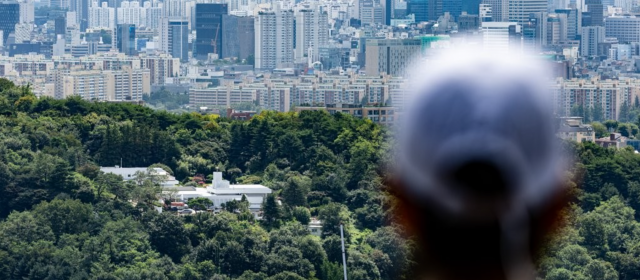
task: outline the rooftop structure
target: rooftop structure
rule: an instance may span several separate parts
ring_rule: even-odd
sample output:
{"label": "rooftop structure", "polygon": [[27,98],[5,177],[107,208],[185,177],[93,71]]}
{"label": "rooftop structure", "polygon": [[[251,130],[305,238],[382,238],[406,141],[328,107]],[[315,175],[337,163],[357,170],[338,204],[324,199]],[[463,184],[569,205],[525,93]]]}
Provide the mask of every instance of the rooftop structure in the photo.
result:
{"label": "rooftop structure", "polygon": [[181,190],[176,192],[175,194],[178,200],[188,203],[189,200],[200,197],[204,197],[210,199],[213,203],[212,208],[218,209],[222,207],[223,204],[233,200],[241,200],[244,194],[249,202],[249,209],[257,218],[263,202],[267,195],[273,192],[272,190],[265,186],[256,184],[246,185],[237,184],[233,185],[227,180],[223,180],[221,172],[214,172],[212,184],[204,188],[193,188],[190,190]]}

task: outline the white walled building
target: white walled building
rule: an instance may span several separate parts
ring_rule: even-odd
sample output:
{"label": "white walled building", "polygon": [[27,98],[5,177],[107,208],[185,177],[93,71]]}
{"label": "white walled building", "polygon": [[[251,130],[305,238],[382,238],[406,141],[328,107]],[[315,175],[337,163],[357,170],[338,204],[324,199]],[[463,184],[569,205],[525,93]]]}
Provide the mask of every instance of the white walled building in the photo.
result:
{"label": "white walled building", "polygon": [[191,199],[202,197],[210,199],[213,203],[212,207],[216,209],[222,208],[222,204],[235,200],[240,201],[245,195],[249,203],[249,210],[258,217],[257,213],[260,212],[263,203],[267,195],[271,194],[272,190],[262,185],[231,185],[228,180],[223,180],[221,172],[214,172],[213,180],[211,185],[205,188],[194,188],[193,190],[185,191],[177,191],[176,195],[179,200],[187,203]]}

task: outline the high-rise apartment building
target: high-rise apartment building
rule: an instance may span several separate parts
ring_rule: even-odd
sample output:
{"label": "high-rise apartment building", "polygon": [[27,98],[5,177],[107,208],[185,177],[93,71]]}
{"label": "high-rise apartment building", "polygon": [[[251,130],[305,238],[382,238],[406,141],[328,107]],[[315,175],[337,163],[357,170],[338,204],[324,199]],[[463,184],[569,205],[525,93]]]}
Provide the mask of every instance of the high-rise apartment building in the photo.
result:
{"label": "high-rise apartment building", "polygon": [[293,11],[288,10],[284,11],[276,10],[277,11],[259,12],[255,19],[255,68],[260,69],[268,69],[292,67],[294,60],[293,44],[294,38],[294,16]]}
{"label": "high-rise apartment building", "polygon": [[119,51],[127,55],[136,55],[135,40],[135,32],[136,28],[135,25],[129,24],[117,24],[116,39],[116,46]]}
{"label": "high-rise apartment building", "polygon": [[640,42],[640,17],[632,16],[618,16],[608,17],[605,22],[605,33],[606,37],[610,37],[617,38],[619,43],[625,43]]}
{"label": "high-rise apartment building", "polygon": [[523,24],[527,22],[531,13],[542,12],[547,12],[547,8],[548,0],[508,0],[508,14],[509,22],[515,22],[519,24]]}
{"label": "high-rise apartment building", "polygon": [[222,16],[228,14],[228,4],[198,3],[195,6],[195,24],[196,38],[194,44],[194,56],[200,59],[206,59],[211,54],[215,54],[219,57],[221,57],[223,45],[222,32]]}
{"label": "high-rise apartment building", "polygon": [[116,18],[115,8],[108,7],[108,3],[104,2],[100,3],[100,6],[97,6],[99,2],[95,1],[94,2],[93,6],[89,8],[89,17],[88,28],[106,28],[111,29],[115,28],[115,16]]}
{"label": "high-rise apartment building", "polygon": [[365,71],[368,76],[376,76],[385,73],[394,76],[404,76],[406,72],[407,68],[410,64],[420,53],[422,43],[420,39],[371,39],[366,41],[366,58]]}
{"label": "high-rise apartment building", "polygon": [[325,46],[328,42],[329,37],[328,24],[328,17],[326,12],[321,12],[320,9],[310,10],[303,9],[305,10],[299,10],[296,15],[296,41],[295,58],[297,62],[305,62],[309,60],[312,62],[319,61],[319,47]]}
{"label": "high-rise apartment building", "polygon": [[146,14],[146,10],[140,6],[140,2],[134,1],[122,1],[120,6],[117,10],[117,24],[132,24],[138,26],[144,26],[146,20],[145,18]]}
{"label": "high-rise apartment building", "polygon": [[33,0],[21,0],[20,2],[19,0],[20,12],[20,23],[33,23],[35,19],[35,13]]}
{"label": "high-rise apartment building", "polygon": [[604,42],[605,38],[605,28],[601,26],[589,26],[585,27],[582,27],[581,32],[581,37],[580,52],[581,56],[588,57],[596,56],[598,53],[598,44]]}
{"label": "high-rise apartment building", "polygon": [[2,41],[5,42],[11,33],[15,31],[15,25],[19,23],[20,17],[20,8],[19,3],[15,2],[2,2],[0,5],[0,21],[0,28],[3,32],[3,37]]}

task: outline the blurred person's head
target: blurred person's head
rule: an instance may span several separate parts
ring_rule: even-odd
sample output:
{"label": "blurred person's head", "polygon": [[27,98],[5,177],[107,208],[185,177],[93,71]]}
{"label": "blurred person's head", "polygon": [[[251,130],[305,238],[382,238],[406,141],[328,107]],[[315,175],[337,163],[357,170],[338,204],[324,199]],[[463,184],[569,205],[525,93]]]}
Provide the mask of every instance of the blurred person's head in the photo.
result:
{"label": "blurred person's head", "polygon": [[552,98],[548,92],[545,68],[534,60],[505,54],[495,55],[459,50],[445,55],[414,69],[409,88],[409,101],[398,127],[395,174],[397,196],[401,199],[399,216],[418,240],[421,258],[417,267],[423,269],[426,276],[438,279],[523,279],[534,278],[533,259],[542,242],[551,229],[563,202],[561,183],[561,157],[555,136],[551,106]]}

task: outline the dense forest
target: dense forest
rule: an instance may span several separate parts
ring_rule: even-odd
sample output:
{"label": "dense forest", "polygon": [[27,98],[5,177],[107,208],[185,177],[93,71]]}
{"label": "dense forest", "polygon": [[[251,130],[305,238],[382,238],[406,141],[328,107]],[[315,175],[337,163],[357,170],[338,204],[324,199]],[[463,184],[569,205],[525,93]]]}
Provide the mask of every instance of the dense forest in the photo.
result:
{"label": "dense forest", "polygon": [[[388,159],[390,134],[384,127],[342,114],[330,115],[324,112],[280,113],[265,111],[249,121],[234,121],[214,115],[191,113],[174,114],[130,104],[96,103],[74,98],[59,100],[34,97],[28,87],[18,87],[0,78],[0,279],[338,279],[342,279],[339,225],[345,224],[349,279],[411,279],[412,242],[407,240],[393,213],[395,200],[389,196],[383,183],[384,171],[380,168]],[[540,257],[539,274],[540,279],[640,279],[640,157],[631,149],[605,149],[590,143],[565,143],[574,156],[575,166],[567,171],[567,184],[573,198],[563,217],[566,227],[552,240]],[[128,167],[160,166],[175,175],[185,185],[196,185],[197,178],[208,178],[217,169],[233,182],[264,184],[275,191],[263,204],[264,218],[258,221],[246,213],[246,205],[240,202],[219,214],[204,213],[182,216],[167,212],[159,214],[151,206],[157,206],[158,185],[151,176],[124,183],[119,176],[100,173],[99,166],[121,165]],[[306,226],[315,216],[324,222],[322,237],[311,236]]]}

